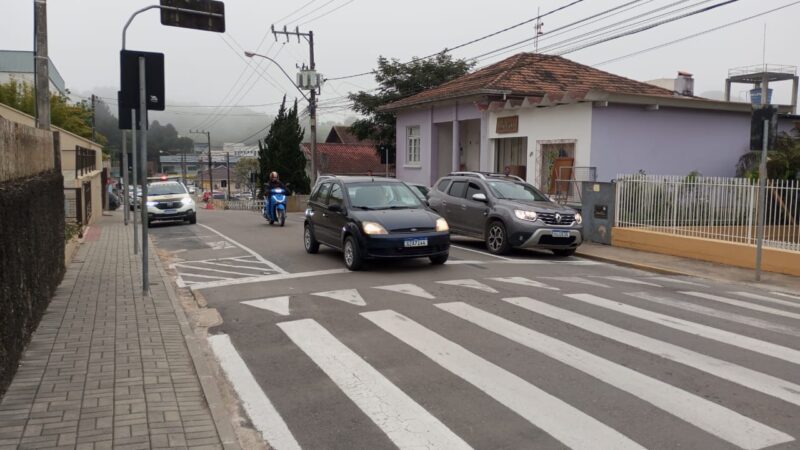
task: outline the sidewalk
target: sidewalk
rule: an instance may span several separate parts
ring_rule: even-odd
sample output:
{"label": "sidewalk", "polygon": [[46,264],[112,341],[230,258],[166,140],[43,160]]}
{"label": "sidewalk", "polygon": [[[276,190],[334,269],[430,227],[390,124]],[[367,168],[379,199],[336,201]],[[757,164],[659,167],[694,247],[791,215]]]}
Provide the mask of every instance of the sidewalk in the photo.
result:
{"label": "sidewalk", "polygon": [[61,447],[68,448],[157,448],[161,447],[218,448],[237,448],[236,442],[205,363],[195,343],[184,314],[150,246],[151,296],[142,298],[139,257],[132,252],[132,226],[125,227],[118,212],[110,217],[103,217],[89,229],[26,351],[12,384],[0,403],[0,449]]}
{"label": "sidewalk", "polygon": [[578,249],[576,255],[582,257],[664,274],[693,276],[721,281],[732,281],[752,284],[756,286],[767,285],[793,293],[800,291],[800,278],[771,272],[762,272],[762,283],[755,282],[755,270],[747,269],[680,257],[591,243],[584,243]]}

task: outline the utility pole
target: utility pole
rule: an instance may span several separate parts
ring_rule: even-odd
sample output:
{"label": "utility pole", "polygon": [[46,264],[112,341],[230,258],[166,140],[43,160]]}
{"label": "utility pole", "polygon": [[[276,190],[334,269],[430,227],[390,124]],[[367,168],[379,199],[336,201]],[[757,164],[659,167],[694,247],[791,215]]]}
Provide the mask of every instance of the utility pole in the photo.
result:
{"label": "utility pole", "polygon": [[195,134],[204,134],[207,136],[208,152],[208,164],[209,182],[209,186],[210,194],[206,209],[213,209],[213,173],[212,158],[211,145],[210,132],[203,130],[197,130],[193,131],[191,130],[188,132]]}
{"label": "utility pole", "polygon": [[130,213],[129,210],[129,178],[128,169],[127,140],[127,130],[122,130],[122,158],[121,156],[122,163],[123,187],[122,191],[123,199],[123,209],[124,225],[128,226]]}
{"label": "utility pole", "polygon": [[[308,110],[309,109],[310,145],[311,157],[311,185],[314,186],[317,176],[318,161],[317,158],[317,134],[316,111],[316,101],[317,89],[320,87],[316,81],[309,86],[310,93]],[[310,56],[309,65],[313,74],[315,70],[314,45],[314,32],[310,30],[306,33],[300,32],[298,27],[293,31],[287,31],[286,27],[281,31],[275,29],[273,24],[271,30],[276,40],[279,34],[285,36],[288,43],[290,36],[296,36],[300,43],[300,37],[305,38],[309,45]]]}
{"label": "utility pole", "polygon": [[229,152],[226,152],[226,159],[227,181],[226,180],[227,187],[227,196],[226,200],[230,202],[231,192],[231,188],[230,167],[230,163]]}
{"label": "utility pole", "polygon": [[140,106],[139,110],[140,114],[139,118],[141,138],[140,141],[141,174],[142,194],[141,208],[142,254],[142,296],[149,296],[149,265],[148,254],[149,250],[148,231],[149,226],[147,201],[148,197],[147,174],[147,132],[148,126],[147,122],[146,81],[145,58],[141,56],[139,58],[139,88]]}
{"label": "utility pole", "polygon": [[46,0],[34,0],[34,60],[35,82],[36,104],[36,127],[40,129],[49,130],[51,122],[50,109],[49,76],[48,40],[47,27],[47,15]]}

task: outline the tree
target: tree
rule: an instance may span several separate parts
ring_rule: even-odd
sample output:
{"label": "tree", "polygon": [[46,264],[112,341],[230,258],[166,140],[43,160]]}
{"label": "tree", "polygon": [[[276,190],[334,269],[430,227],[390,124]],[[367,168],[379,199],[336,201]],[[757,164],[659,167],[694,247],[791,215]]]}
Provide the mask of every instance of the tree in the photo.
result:
{"label": "tree", "polygon": [[413,95],[424,90],[432,88],[467,74],[474,66],[475,62],[462,59],[455,59],[444,51],[433,58],[414,58],[410,63],[402,63],[395,59],[390,60],[382,56],[378,57],[378,66],[374,79],[380,84],[375,95],[364,91],[348,94],[349,99],[354,102],[353,109],[365,117],[354,122],[351,127],[355,135],[360,139],[370,139],[376,142],[376,150],[383,159],[382,145],[388,147],[390,161],[395,159],[396,134],[395,125],[396,116],[394,113],[377,111],[379,107]]}
{"label": "tree", "polygon": [[234,167],[234,181],[246,187],[249,192],[254,193],[258,187],[257,182],[251,178],[251,173],[259,174],[259,158],[243,157],[237,163]]}
{"label": "tree", "polygon": [[285,95],[277,115],[270,126],[268,133],[263,141],[259,141],[259,179],[261,186],[269,181],[269,173],[273,171],[278,172],[282,181],[286,184],[291,184],[290,188],[294,193],[307,194],[310,190],[310,180],[306,173],[306,159],[301,147],[304,129],[299,125],[297,100],[291,108],[286,109],[286,100]]}
{"label": "tree", "polygon": [[[775,148],[767,153],[767,179],[800,179],[800,129],[796,128],[790,133],[780,133],[777,137]],[[759,165],[761,160],[761,150],[756,151],[751,151],[743,155],[739,160],[737,164],[737,176],[744,176],[754,179],[758,178]]]}

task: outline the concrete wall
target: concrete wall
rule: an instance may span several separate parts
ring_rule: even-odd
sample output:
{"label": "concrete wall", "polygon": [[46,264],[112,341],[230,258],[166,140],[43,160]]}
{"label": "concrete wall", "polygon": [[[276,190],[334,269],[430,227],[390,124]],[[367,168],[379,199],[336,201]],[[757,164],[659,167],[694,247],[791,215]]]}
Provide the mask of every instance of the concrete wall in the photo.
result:
{"label": "concrete wall", "polygon": [[[612,235],[612,245],[622,247],[707,261],[747,268],[755,268],[755,246],[709,239],[695,238],[628,228],[614,228]],[[769,248],[764,248],[762,263],[763,270],[767,271],[800,276],[800,252],[794,252]]]}
{"label": "concrete wall", "polygon": [[55,168],[55,156],[52,133],[16,123],[0,117],[0,182],[29,176]]}
{"label": "concrete wall", "polygon": [[[590,166],[590,151],[593,147],[593,137],[592,128],[593,112],[591,103],[578,103],[572,104],[541,108],[528,108],[509,111],[500,111],[489,113],[489,139],[496,139],[518,137],[528,137],[527,162],[527,181],[539,186],[540,181],[541,145],[561,141],[575,141],[575,166]],[[519,128],[517,133],[496,134],[496,123],[498,117],[514,116],[519,115]],[[495,155],[490,155],[489,164],[493,169]]]}
{"label": "concrete wall", "polygon": [[643,106],[611,105],[607,107],[595,107],[593,111],[591,165],[597,167],[598,181],[608,181],[623,173],[633,173],[641,170],[653,174],[684,175],[696,170],[706,176],[734,176],[736,162],[748,150],[750,131],[750,114],[744,113],[667,108],[656,111],[646,111]]}

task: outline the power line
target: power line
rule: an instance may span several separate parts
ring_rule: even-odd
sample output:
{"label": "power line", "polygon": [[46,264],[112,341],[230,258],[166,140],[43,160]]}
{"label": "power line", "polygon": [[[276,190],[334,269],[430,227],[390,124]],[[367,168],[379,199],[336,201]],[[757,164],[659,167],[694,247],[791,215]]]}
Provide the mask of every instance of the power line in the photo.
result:
{"label": "power line", "polygon": [[276,21],[277,24],[277,22],[281,22],[291,16],[300,11],[311,4],[316,2],[318,0],[310,0],[310,1],[304,4],[298,8],[281,18]]}
{"label": "power line", "polygon": [[700,32],[689,35],[651,47],[631,53],[594,64],[593,67],[596,67],[622,60],[678,43],[735,25],[790,7],[800,4],[800,1],[796,1],[791,3],[753,15]]}
{"label": "power line", "polygon": [[329,0],[320,6],[313,9],[298,17],[294,18],[291,22],[296,24],[298,22],[302,19],[317,11],[318,11],[336,0]]}
{"label": "power line", "polygon": [[299,24],[298,25],[298,26],[302,26],[324,17],[344,7],[356,0],[349,0],[335,8],[324,13],[318,16],[312,18]]}

